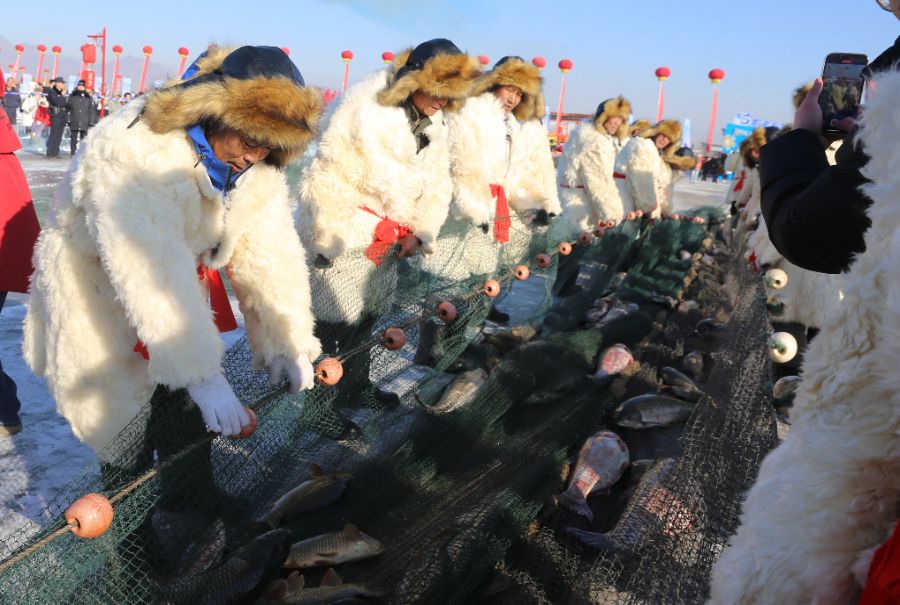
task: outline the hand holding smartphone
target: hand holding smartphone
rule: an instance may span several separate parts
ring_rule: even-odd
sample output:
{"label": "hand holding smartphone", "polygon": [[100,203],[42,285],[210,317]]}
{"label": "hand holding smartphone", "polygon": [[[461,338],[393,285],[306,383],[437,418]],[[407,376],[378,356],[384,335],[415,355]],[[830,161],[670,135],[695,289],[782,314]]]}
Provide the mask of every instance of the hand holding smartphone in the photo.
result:
{"label": "hand holding smartphone", "polygon": [[868,64],[868,58],[865,54],[843,53],[831,53],[826,57],[822,71],[823,88],[818,100],[823,116],[822,135],[845,136],[847,132],[837,127],[838,122],[848,117],[858,118],[865,82],[862,76],[862,71]]}

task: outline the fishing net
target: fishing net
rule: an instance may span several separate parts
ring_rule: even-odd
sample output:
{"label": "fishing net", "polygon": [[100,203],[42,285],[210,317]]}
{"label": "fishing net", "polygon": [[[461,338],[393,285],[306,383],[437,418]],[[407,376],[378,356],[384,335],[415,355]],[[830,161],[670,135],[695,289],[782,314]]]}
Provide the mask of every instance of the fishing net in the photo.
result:
{"label": "fishing net", "polygon": [[[380,555],[337,567],[344,582],[372,581],[384,589],[383,603],[546,603],[615,601],[700,602],[713,560],[734,528],[739,499],[754,477],[759,460],[774,445],[774,424],[761,387],[768,377],[764,345],[765,313],[755,298],[760,287],[730,247],[709,267],[696,258],[716,245],[721,213],[703,208],[707,222],[629,220],[565,255],[558,252],[557,226],[540,213],[513,216],[510,241],[501,247],[471,222],[450,221],[442,231],[434,257],[397,260],[389,249],[375,265],[364,249],[349,252],[327,267],[313,268],[314,307],[325,352],[343,361],[343,380],[292,396],[268,384],[266,373],[253,371],[246,339],[228,349],[224,364],[227,379],[245,406],[258,405],[259,426],[251,437],[239,441],[209,435],[186,391],[159,388],[138,417],[48,504],[40,517],[0,545],[0,561],[38,547],[0,573],[0,603],[26,604],[253,603],[258,595],[228,596],[211,588],[208,573],[253,536],[252,524],[274,500],[309,477],[307,466],[313,461],[328,473],[352,473],[352,484],[341,499],[287,524],[293,542],[339,530],[349,522],[387,546]],[[591,498],[594,522],[555,507],[555,497],[564,487],[569,458],[587,436],[606,425],[621,397],[656,391],[657,368],[676,364],[697,320],[710,316],[729,321],[730,328],[706,344],[711,362],[705,387],[711,398],[701,401],[687,425],[650,431],[620,431],[635,459],[669,457],[677,462],[664,479],[669,494],[691,511],[690,529],[670,535],[664,524],[627,559],[611,558],[576,542],[562,528],[610,529],[622,512],[621,485],[609,496]],[[78,498],[94,491],[114,499],[114,522],[100,537],[84,540],[67,532],[45,543],[40,542],[65,525],[64,512]],[[628,379],[589,381],[597,351],[616,342],[633,348],[640,369]],[[582,319],[597,299],[612,292],[619,301],[638,304],[626,317],[601,327],[584,327]],[[465,403],[447,408],[447,385],[473,376]],[[696,299],[696,309],[674,313],[659,302],[664,296]],[[381,334],[394,326],[404,330],[406,343],[393,351],[382,345]],[[433,313],[441,302],[452,302],[459,316],[447,324]],[[305,572],[306,586],[318,586],[325,568]],[[499,277],[499,296],[485,296],[483,283]],[[531,272],[524,281],[510,275],[523,263]],[[538,267],[538,254],[550,254],[548,266]],[[680,261],[682,249],[695,257]]]}

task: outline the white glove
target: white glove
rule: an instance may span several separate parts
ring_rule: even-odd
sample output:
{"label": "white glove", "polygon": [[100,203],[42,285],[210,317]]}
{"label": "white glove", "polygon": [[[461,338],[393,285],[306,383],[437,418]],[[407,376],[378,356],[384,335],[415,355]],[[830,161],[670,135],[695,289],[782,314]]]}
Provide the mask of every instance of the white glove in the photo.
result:
{"label": "white glove", "polygon": [[225,436],[231,436],[239,434],[242,428],[250,423],[249,417],[222,373],[212,379],[200,384],[187,387],[188,392],[201,411],[205,422],[213,431],[218,432]]}
{"label": "white glove", "polygon": [[282,372],[286,372],[291,385],[288,393],[295,394],[301,390],[314,388],[314,371],[312,366],[306,355],[301,354],[296,360],[280,357],[273,361],[268,368],[269,378],[269,385],[276,386],[282,381]]}

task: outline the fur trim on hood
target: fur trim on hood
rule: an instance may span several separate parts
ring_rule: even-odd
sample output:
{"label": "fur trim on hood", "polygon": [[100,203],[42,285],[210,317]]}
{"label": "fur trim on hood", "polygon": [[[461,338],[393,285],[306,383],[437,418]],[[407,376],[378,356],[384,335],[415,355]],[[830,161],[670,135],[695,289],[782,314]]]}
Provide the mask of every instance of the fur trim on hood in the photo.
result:
{"label": "fur trim on hood", "polygon": [[435,97],[449,99],[443,111],[445,113],[457,111],[471,94],[476,81],[481,75],[479,58],[461,52],[453,43],[447,40],[437,39],[422,44],[415,48],[409,48],[397,54],[391,66],[387,88],[378,92],[378,102],[383,106],[399,106],[413,93],[420,90]]}
{"label": "fur trim on hood", "polygon": [[[268,59],[279,50],[268,47],[243,47],[239,49],[217,46],[204,53],[188,71],[189,77],[183,80],[171,80],[162,88],[147,95],[141,118],[153,132],[160,134],[187,129],[204,122],[213,120],[242,133],[257,143],[274,147],[263,162],[282,168],[300,156],[316,135],[318,122],[324,107],[322,97],[318,88],[305,86],[299,72],[287,56],[274,58],[281,60],[275,68],[254,64],[254,58],[262,54]],[[226,60],[234,53],[231,62],[238,65],[226,64]]]}
{"label": "fur trim on hood", "polygon": [[693,170],[696,165],[697,161],[691,149],[687,147],[681,147],[671,156],[664,156],[663,160],[669,164],[673,169],[686,171],[689,170]]}
{"label": "fur trim on hood", "polygon": [[[521,58],[514,56],[506,56],[496,63],[493,69],[486,73],[478,82],[472,92],[473,97],[503,86],[516,86],[522,91],[522,97],[520,103],[511,111],[518,121],[525,121],[535,116],[536,110],[536,98],[541,95],[541,91],[543,80],[538,69]],[[543,100],[541,96],[540,116],[543,117],[544,111]]]}
{"label": "fur trim on hood", "polygon": [[765,127],[756,127],[753,131],[741,144],[740,149],[745,166],[749,168],[755,168],[758,162],[753,160],[749,155],[752,150],[760,148],[767,143],[766,131]]}
{"label": "fur trim on hood", "polygon": [[639,119],[632,124],[628,128],[628,134],[630,138],[636,136],[636,131],[643,131],[650,128],[652,125],[650,121],[645,119]]}
{"label": "fur trim on hood", "polygon": [[681,146],[682,126],[677,120],[663,120],[651,128],[645,130],[638,135],[643,138],[651,139],[660,134],[666,135],[670,140],[670,144],[665,147],[662,151],[663,159],[668,161]]}
{"label": "fur trim on hood", "polygon": [[796,110],[802,104],[813,85],[813,81],[803,85],[795,90],[793,96],[793,103]]}
{"label": "fur trim on hood", "polygon": [[622,117],[623,119],[616,133],[620,141],[624,141],[628,137],[629,131],[628,120],[631,113],[630,103],[621,96],[617,98],[613,99],[608,99],[599,105],[593,119],[594,125],[601,133],[605,132],[603,125],[608,119],[615,117]]}

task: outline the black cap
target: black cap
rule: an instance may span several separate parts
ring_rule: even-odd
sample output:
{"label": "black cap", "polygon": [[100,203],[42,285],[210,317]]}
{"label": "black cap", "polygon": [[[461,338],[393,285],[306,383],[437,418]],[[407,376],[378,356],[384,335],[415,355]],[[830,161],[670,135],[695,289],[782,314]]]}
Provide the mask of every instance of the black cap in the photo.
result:
{"label": "black cap", "polygon": [[225,77],[241,80],[247,80],[262,76],[268,78],[282,77],[290,80],[300,87],[304,87],[305,83],[300,71],[286,53],[279,48],[267,46],[244,46],[233,51],[224,60],[219,68],[213,72],[192,78],[178,85],[182,87],[188,87],[198,84],[211,81],[223,81]]}
{"label": "black cap", "polygon": [[53,83],[65,83],[65,82],[64,78],[60,77],[57,77],[50,81]]}
{"label": "black cap", "polygon": [[446,54],[455,55],[462,54],[462,51],[452,42],[446,39],[433,39],[417,46],[411,53],[406,63],[396,74],[394,78],[395,82],[399,80],[408,72],[422,70],[427,62],[439,54]]}
{"label": "black cap", "polygon": [[86,84],[85,80],[81,79],[83,80],[79,80],[77,84],[79,86],[85,86]]}

